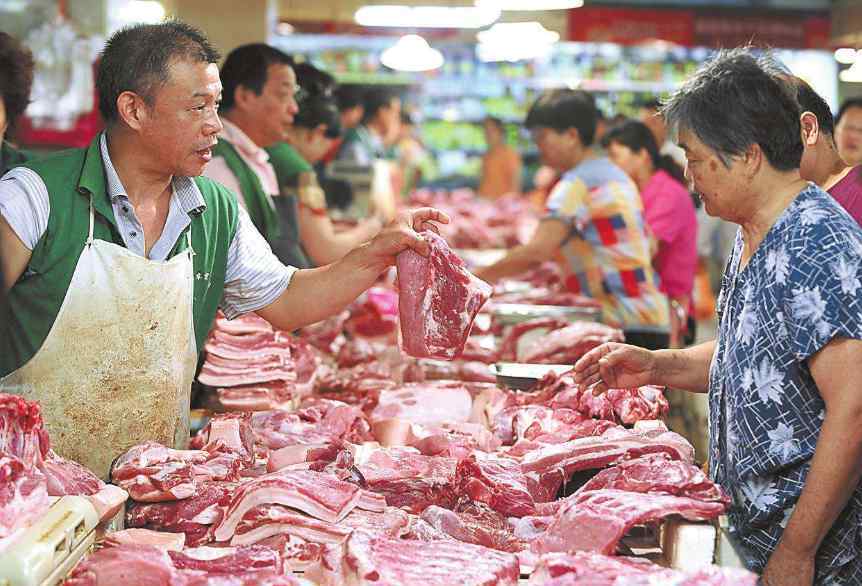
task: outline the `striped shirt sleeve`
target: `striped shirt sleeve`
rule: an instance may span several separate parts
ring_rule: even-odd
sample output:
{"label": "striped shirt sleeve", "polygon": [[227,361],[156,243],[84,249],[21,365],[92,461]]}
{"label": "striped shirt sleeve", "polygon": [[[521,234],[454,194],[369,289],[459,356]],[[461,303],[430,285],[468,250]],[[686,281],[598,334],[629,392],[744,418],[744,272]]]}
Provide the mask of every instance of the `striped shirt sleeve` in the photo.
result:
{"label": "striped shirt sleeve", "polygon": [[32,251],[47,229],[50,207],[50,203],[46,185],[40,176],[28,168],[18,167],[7,172],[0,180],[0,214],[6,221],[27,249]]}
{"label": "striped shirt sleeve", "polygon": [[229,247],[222,308],[227,318],[232,319],[246,313],[262,309],[277,300],[290,284],[296,268],[282,264],[272,252],[270,246],[254,226],[244,208],[239,208],[239,222],[235,236]]}

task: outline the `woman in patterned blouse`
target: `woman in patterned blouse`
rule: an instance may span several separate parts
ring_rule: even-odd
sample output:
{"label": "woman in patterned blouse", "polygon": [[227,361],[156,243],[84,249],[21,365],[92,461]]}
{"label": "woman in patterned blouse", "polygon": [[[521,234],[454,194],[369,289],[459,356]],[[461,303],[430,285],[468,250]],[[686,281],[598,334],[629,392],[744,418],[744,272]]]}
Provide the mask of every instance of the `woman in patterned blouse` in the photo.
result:
{"label": "woman in patterned blouse", "polygon": [[733,499],[729,515],[735,534],[747,552],[752,569],[762,572],[765,585],[862,584],[862,395],[859,391],[862,369],[862,229],[830,195],[800,178],[799,166],[803,148],[795,93],[784,83],[780,67],[769,57],[756,58],[745,48],[722,53],[693,76],[668,100],[664,112],[687,156],[687,176],[709,214],[740,225],[735,246],[726,268],[717,307],[717,339],[688,349],[652,352],[621,344],[607,344],[586,355],[575,367],[579,383],[596,391],[652,383],[709,394],[710,434],[710,472]]}

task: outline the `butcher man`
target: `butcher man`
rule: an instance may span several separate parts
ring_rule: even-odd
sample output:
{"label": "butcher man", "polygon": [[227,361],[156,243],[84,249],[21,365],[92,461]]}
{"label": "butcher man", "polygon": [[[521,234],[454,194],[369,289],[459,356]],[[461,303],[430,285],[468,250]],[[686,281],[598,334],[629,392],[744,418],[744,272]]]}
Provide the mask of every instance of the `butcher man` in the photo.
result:
{"label": "butcher man", "polygon": [[[229,190],[201,176],[222,128],[217,112],[222,91],[217,64],[219,56],[200,31],[178,21],[129,27],[114,34],[105,45],[97,76],[99,107],[108,128],[86,148],[66,151],[12,170],[0,180],[0,265],[10,310],[0,324],[0,389],[40,401],[55,450],[106,477],[112,459],[130,446],[148,440],[183,447],[188,437],[189,393],[199,350],[219,307],[231,318],[254,311],[280,329],[291,330],[337,313],[372,284],[402,250],[410,248],[427,255],[427,243],[415,232],[433,221],[448,222],[446,215],[429,208],[404,213],[372,240],[334,264],[308,271],[281,265]],[[293,97],[285,94],[282,107],[292,108]]]}

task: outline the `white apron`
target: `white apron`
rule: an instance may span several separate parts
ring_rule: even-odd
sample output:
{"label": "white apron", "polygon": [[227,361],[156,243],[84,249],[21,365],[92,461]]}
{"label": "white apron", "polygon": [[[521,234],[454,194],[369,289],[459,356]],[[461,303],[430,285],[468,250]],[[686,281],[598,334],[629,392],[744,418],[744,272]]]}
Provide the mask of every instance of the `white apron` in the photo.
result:
{"label": "white apron", "polygon": [[113,460],[132,446],[150,439],[180,449],[188,442],[190,391],[197,361],[193,322],[193,254],[190,228],[187,234],[188,250],[167,261],[151,261],[115,244],[93,238],[94,213],[91,200],[88,237],[58,315],[43,345],[26,364],[0,381],[0,390],[40,402],[53,449],[60,455],[83,464],[104,479]]}

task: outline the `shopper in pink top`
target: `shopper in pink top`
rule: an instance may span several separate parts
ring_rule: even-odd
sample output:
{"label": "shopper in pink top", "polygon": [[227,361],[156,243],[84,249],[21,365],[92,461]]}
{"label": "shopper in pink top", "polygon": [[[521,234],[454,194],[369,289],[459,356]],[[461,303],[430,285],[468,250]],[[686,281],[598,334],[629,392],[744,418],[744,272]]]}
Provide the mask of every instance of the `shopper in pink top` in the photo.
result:
{"label": "shopper in pink top", "polygon": [[842,158],[834,138],[834,124],[831,112],[825,101],[804,81],[793,75],[787,79],[795,89],[796,97],[800,107],[801,131],[804,150],[800,167],[800,174],[803,179],[814,182],[831,195],[858,223],[862,226],[862,166],[848,166]]}
{"label": "shopper in pink top", "polygon": [[603,140],[610,159],[633,179],[640,192],[647,224],[658,241],[658,246],[653,255],[653,264],[661,280],[660,288],[668,297],[672,306],[672,343],[675,331],[677,340],[693,338],[694,320],[690,317],[692,306],[691,299],[697,265],[697,221],[694,203],[683,178],[683,172],[671,157],[661,155],[652,133],[644,123],[634,120],[628,120],[608,131]]}

